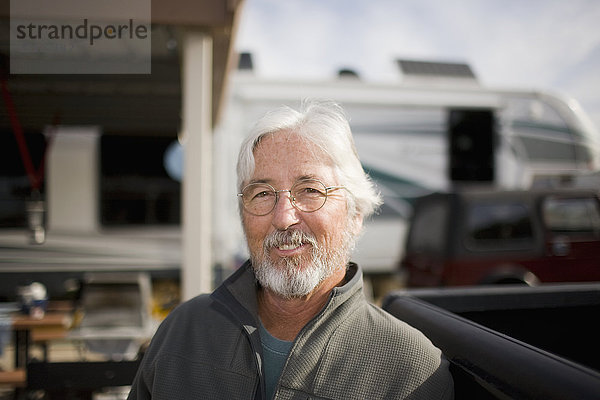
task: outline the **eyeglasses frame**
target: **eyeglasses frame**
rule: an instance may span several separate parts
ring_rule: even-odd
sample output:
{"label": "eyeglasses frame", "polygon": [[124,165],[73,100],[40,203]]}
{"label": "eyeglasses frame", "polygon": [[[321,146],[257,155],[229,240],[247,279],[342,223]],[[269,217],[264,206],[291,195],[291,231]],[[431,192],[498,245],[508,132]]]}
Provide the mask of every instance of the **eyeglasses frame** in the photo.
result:
{"label": "eyeglasses frame", "polygon": [[[253,213],[246,209],[245,205],[243,201],[243,193],[237,193],[237,197],[242,201],[242,206],[245,211],[252,215],[257,216],[265,216],[271,213],[276,207],[280,197],[278,193],[285,192],[290,193],[289,200],[292,206],[299,211],[306,213],[312,213],[317,211],[321,209],[325,204],[329,195],[329,191],[340,189],[346,189],[346,186],[326,186],[324,183],[317,179],[303,179],[294,183],[290,189],[285,189],[277,190],[271,185],[265,182],[257,182],[251,183],[247,185],[242,188],[242,192],[249,186],[252,185],[262,184],[268,186],[275,194],[275,201],[272,208],[266,213],[262,214],[257,214]],[[310,182],[313,181],[320,183],[325,189],[325,199],[322,205],[316,209],[311,211],[306,211],[299,208],[296,204],[296,200],[292,193],[293,187],[303,182]]]}

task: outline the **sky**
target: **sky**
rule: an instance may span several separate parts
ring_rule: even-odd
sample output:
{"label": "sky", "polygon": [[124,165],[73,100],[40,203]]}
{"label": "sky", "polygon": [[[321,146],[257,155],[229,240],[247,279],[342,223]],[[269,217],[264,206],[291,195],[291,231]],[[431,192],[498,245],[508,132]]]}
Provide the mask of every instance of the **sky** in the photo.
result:
{"label": "sky", "polygon": [[400,83],[401,75],[395,62],[398,58],[469,63],[481,83],[488,87],[551,90],[577,99],[600,131],[600,0],[311,0],[245,0],[235,47],[237,51],[252,52],[256,75],[266,78],[305,79],[331,79],[340,68],[349,67],[357,71],[363,81]]}

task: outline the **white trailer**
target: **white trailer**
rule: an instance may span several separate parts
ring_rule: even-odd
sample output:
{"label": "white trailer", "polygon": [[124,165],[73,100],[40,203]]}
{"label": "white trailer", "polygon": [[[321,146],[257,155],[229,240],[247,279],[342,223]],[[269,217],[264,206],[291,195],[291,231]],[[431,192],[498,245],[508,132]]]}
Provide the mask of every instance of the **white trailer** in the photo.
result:
{"label": "white trailer", "polygon": [[[411,212],[411,199],[433,191],[446,191],[457,185],[485,185],[490,187],[519,188],[576,181],[598,182],[600,166],[600,140],[597,132],[575,101],[543,92],[487,89],[471,78],[404,80],[400,83],[376,84],[349,78],[320,81],[265,80],[244,70],[231,76],[223,114],[213,136],[212,183],[200,189],[213,193],[211,221],[200,221],[212,230],[212,265],[216,272],[213,283],[217,284],[248,256],[239,220],[235,165],[240,144],[256,120],[268,110],[283,104],[298,105],[303,98],[329,98],[340,102],[347,111],[363,165],[375,181],[386,202],[380,212],[367,222],[353,258],[362,265],[367,274],[388,276],[396,271],[402,252],[407,218]],[[149,272],[155,277],[180,277],[182,261],[182,230],[178,224],[156,224],[156,215],[139,223],[107,224],[101,211],[107,208],[102,193],[108,192],[114,198],[117,185],[121,195],[130,196],[131,192],[145,201],[140,208],[151,213],[161,212],[163,217],[179,213],[178,196],[172,195],[169,203],[160,203],[158,194],[163,188],[176,195],[180,190],[162,178],[124,177],[125,171],[117,171],[118,182],[102,184],[100,160],[103,139],[109,138],[99,126],[62,126],[57,128],[47,157],[46,180],[46,204],[48,235],[43,246],[31,245],[23,228],[3,229],[0,233],[0,270],[4,273],[0,292],[11,293],[14,283],[33,276],[50,286],[86,272],[120,271]],[[120,158],[141,162],[140,156],[149,152],[148,144],[161,139],[148,134],[140,146]],[[154,162],[163,165],[160,155]]]}
{"label": "white trailer", "polygon": [[215,209],[213,226],[216,263],[234,268],[247,255],[238,216],[235,169],[237,151],[242,140],[256,120],[269,109],[285,104],[296,106],[304,98],[329,98],[341,103],[348,115],[363,166],[375,181],[384,197],[385,203],[379,214],[366,222],[364,233],[357,246],[353,259],[361,264],[367,274],[395,272],[402,252],[407,218],[411,211],[410,200],[415,197],[434,191],[446,191],[458,185],[484,185],[501,188],[527,188],[532,186],[562,184],[581,174],[600,170],[600,136],[575,100],[540,91],[495,90],[482,87],[470,78],[410,80],[397,84],[373,84],[350,78],[341,78],[329,81],[290,81],[261,79],[249,71],[241,71],[232,76],[228,101],[222,120],[214,134]]}

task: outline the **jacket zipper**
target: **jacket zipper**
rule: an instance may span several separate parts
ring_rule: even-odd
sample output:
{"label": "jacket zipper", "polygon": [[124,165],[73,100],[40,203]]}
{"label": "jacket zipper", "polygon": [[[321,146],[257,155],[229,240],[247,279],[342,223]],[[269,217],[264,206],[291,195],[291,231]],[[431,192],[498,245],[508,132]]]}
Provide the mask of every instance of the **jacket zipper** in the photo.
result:
{"label": "jacket zipper", "polygon": [[261,400],[265,399],[265,391],[264,384],[263,369],[261,365],[260,356],[260,352],[256,350],[255,346],[252,340],[252,334],[249,329],[247,325],[243,325],[245,333],[249,342],[252,351],[254,355],[253,358],[257,373],[257,378],[254,386],[255,400]]}

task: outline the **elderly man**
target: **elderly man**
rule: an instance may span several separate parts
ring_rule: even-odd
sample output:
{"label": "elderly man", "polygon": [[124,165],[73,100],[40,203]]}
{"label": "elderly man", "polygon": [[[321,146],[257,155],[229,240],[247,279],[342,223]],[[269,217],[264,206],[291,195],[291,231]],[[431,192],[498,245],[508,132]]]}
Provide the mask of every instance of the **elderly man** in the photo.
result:
{"label": "elderly man", "polygon": [[347,120],[339,106],[330,102],[305,102],[301,112],[285,107],[270,112],[259,121],[243,144],[238,158],[238,179],[240,214],[251,258],[210,295],[201,295],[183,304],[170,314],[158,330],[143,360],[128,398],[133,399],[448,399],[453,398],[453,382],[443,355],[423,334],[369,303],[362,292],[362,272],[357,265],[349,262],[354,243],[361,230],[363,221],[380,205],[380,198],[360,164]]}

